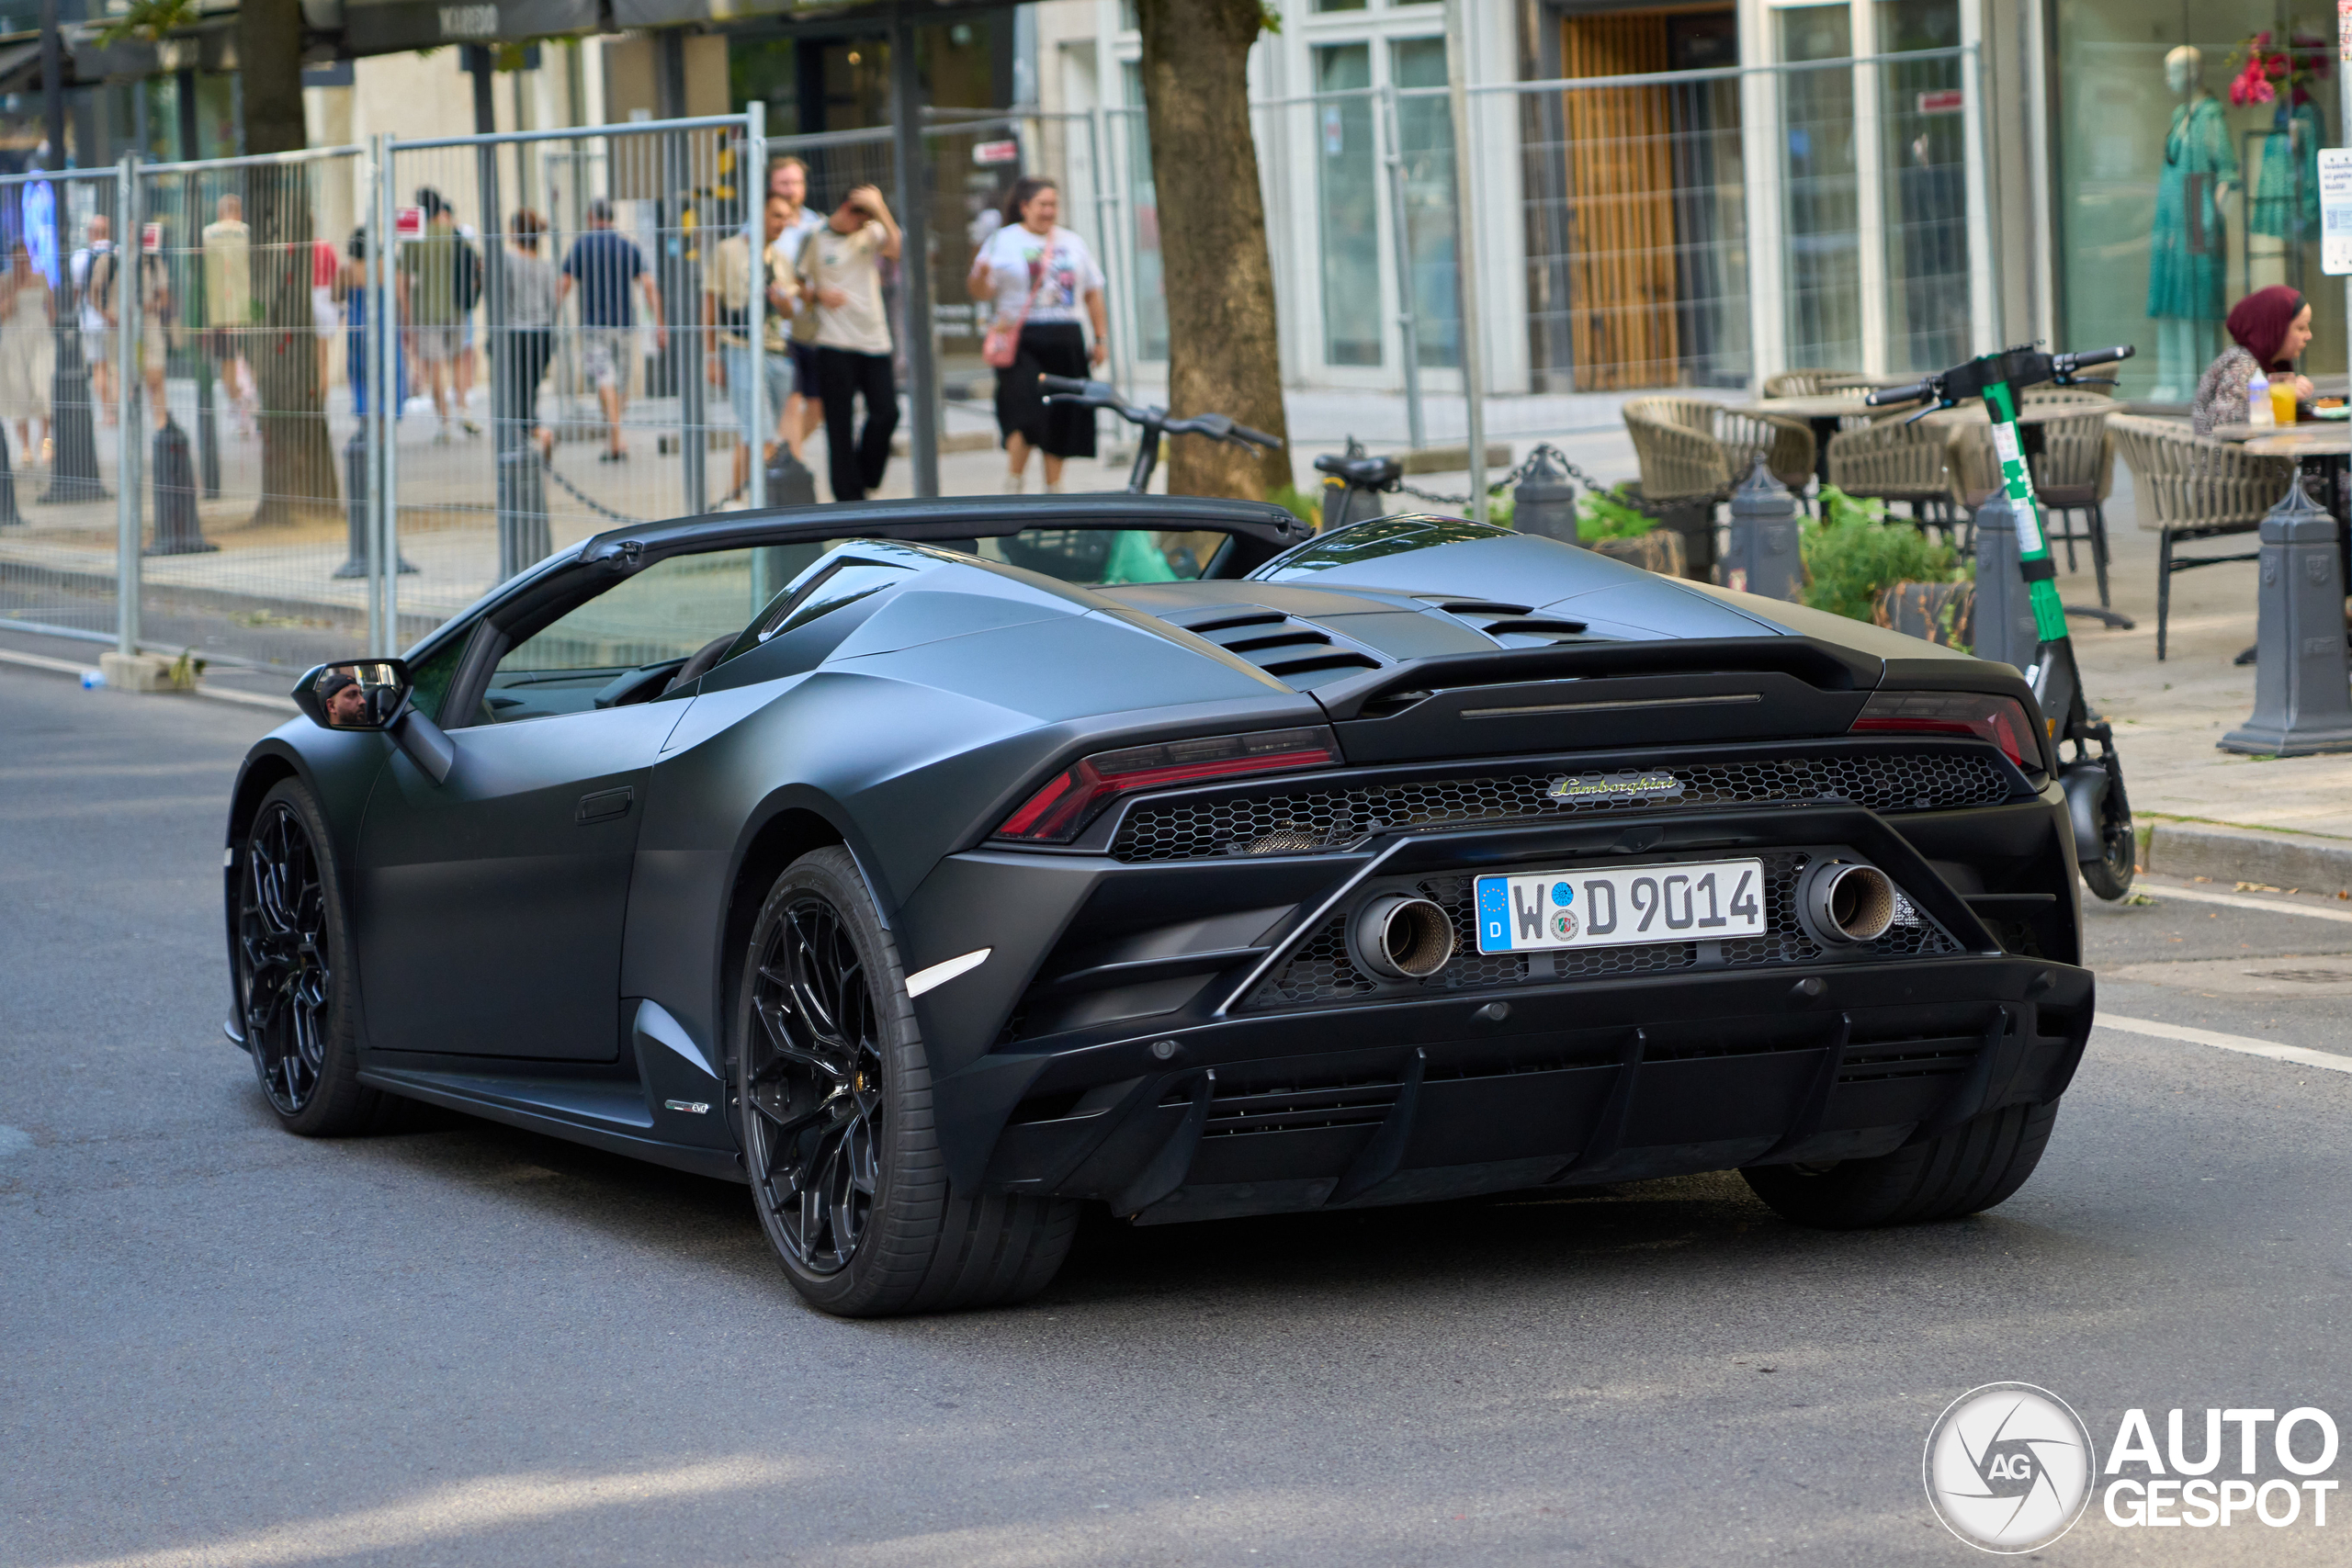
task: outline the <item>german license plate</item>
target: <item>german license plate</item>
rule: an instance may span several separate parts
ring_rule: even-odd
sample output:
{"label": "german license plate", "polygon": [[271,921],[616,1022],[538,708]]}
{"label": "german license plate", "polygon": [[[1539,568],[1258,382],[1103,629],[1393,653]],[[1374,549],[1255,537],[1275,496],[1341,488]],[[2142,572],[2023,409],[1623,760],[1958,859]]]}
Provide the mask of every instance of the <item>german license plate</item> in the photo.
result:
{"label": "german license plate", "polygon": [[1476,879],[1479,951],[1486,953],[1543,951],[1684,940],[1713,940],[1760,935],[1766,931],[1764,871],[1760,860],[1748,859],[1481,876]]}

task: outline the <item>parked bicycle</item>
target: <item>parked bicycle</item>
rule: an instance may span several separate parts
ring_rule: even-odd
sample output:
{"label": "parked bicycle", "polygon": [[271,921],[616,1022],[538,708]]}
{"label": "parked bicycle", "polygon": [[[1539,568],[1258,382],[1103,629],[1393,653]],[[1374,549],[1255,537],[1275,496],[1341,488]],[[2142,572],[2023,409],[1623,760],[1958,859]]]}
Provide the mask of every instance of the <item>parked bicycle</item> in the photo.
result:
{"label": "parked bicycle", "polygon": [[1973,397],[1984,400],[2005,485],[2005,496],[2016,518],[2020,560],[2040,640],[2033,663],[2024,671],[2056,740],[2073,746],[2072,760],[2061,756],[2060,775],[2073,819],[2079,867],[2086,886],[2102,899],[2120,900],[2129,891],[2135,873],[2136,845],[2120,759],[2108,721],[2088,710],[2055,581],[2055,568],[2018,428],[2017,392],[2034,385],[2112,385],[2109,378],[2083,377],[2080,371],[2132,356],[2132,345],[2049,355],[2025,344],[1974,359],[1911,385],[1876,389],[1864,400],[1872,407],[1928,400],[1914,420]]}

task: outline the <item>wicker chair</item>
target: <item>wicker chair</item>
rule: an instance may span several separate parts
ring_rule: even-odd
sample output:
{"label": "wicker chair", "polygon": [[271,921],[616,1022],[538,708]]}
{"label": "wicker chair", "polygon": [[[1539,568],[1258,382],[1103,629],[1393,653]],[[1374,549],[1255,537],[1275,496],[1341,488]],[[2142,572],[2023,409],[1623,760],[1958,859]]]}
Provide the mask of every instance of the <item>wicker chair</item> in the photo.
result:
{"label": "wicker chair", "polygon": [[2234,446],[2195,434],[2186,424],[2140,416],[2114,415],[2108,422],[2109,433],[2134,477],[2139,525],[2161,535],[2158,586],[2157,659],[2165,658],[2171,576],[2211,564],[2257,559],[2258,552],[2216,556],[2177,557],[2176,544],[2257,532],[2263,515],[2284,495],[2296,469],[2290,459],[2254,456]]}
{"label": "wicker chair", "polygon": [[1846,430],[1832,437],[1826,450],[1827,482],[1852,496],[1908,505],[1917,525],[1953,529],[1956,522],[1946,468],[1946,450],[1952,431],[1949,425],[1886,419],[1858,429]]}
{"label": "wicker chair", "polygon": [[1725,501],[1760,458],[1781,483],[1801,493],[1812,477],[1815,451],[1812,432],[1802,422],[1731,413],[1711,400],[1652,395],[1628,400],[1622,412],[1639,462],[1645,500],[1665,505]]}
{"label": "wicker chair", "polygon": [[1761,394],[1769,398],[1812,396],[1859,388],[1867,389],[1867,383],[1860,372],[1818,368],[1797,368],[1784,371],[1764,378]]}
{"label": "wicker chair", "polygon": [[[2107,427],[2111,400],[2095,396],[2086,403],[2056,402],[2044,406],[2084,407],[2082,414],[2047,420],[2041,424],[2042,453],[2030,462],[2035,489],[2046,513],[2063,523],[2064,531],[2051,530],[2048,540],[2065,545],[2067,571],[2076,570],[2076,543],[2088,545],[2102,608],[2110,605],[2109,579],[2109,553],[2103,503],[2112,491],[2115,443]],[[2078,519],[2086,531],[2075,531]]]}

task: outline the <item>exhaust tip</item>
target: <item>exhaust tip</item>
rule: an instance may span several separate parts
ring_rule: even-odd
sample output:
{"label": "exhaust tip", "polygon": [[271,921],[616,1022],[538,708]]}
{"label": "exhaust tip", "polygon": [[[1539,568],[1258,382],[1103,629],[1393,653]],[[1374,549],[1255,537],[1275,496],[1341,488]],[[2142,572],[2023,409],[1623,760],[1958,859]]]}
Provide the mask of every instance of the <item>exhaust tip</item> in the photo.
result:
{"label": "exhaust tip", "polygon": [[1805,876],[1799,889],[1799,907],[1816,939],[1834,944],[1859,944],[1876,941],[1894,924],[1896,893],[1891,879],[1874,866],[1832,862],[1817,864]]}
{"label": "exhaust tip", "polygon": [[1387,979],[1425,979],[1443,971],[1456,949],[1453,919],[1442,907],[1425,897],[1392,894],[1373,898],[1355,915],[1348,929],[1349,954],[1360,969]]}

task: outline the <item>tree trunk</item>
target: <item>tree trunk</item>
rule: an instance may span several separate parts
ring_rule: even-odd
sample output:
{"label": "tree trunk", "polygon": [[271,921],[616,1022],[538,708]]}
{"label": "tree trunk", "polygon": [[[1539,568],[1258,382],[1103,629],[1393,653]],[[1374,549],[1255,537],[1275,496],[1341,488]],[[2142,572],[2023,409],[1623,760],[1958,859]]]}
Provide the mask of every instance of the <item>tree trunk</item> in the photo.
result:
{"label": "tree trunk", "polygon": [[1248,106],[1246,57],[1266,17],[1260,0],[1139,0],[1142,80],[1157,198],[1170,336],[1170,402],[1180,416],[1215,411],[1285,439],[1284,446],[1261,458],[1244,447],[1182,436],[1170,442],[1170,491],[1261,499],[1268,491],[1293,483],[1282,390],[1275,302],[1259,172]]}
{"label": "tree trunk", "polygon": [[[288,523],[336,513],[339,490],[320,381],[311,297],[313,225],[308,166],[252,167],[245,184],[255,329],[240,334],[260,395],[257,420],[262,445],[262,494],[254,520],[256,525]],[[243,0],[239,10],[237,46],[242,82],[243,150],[248,155],[299,151],[307,145],[300,81],[303,24],[300,0]]]}

